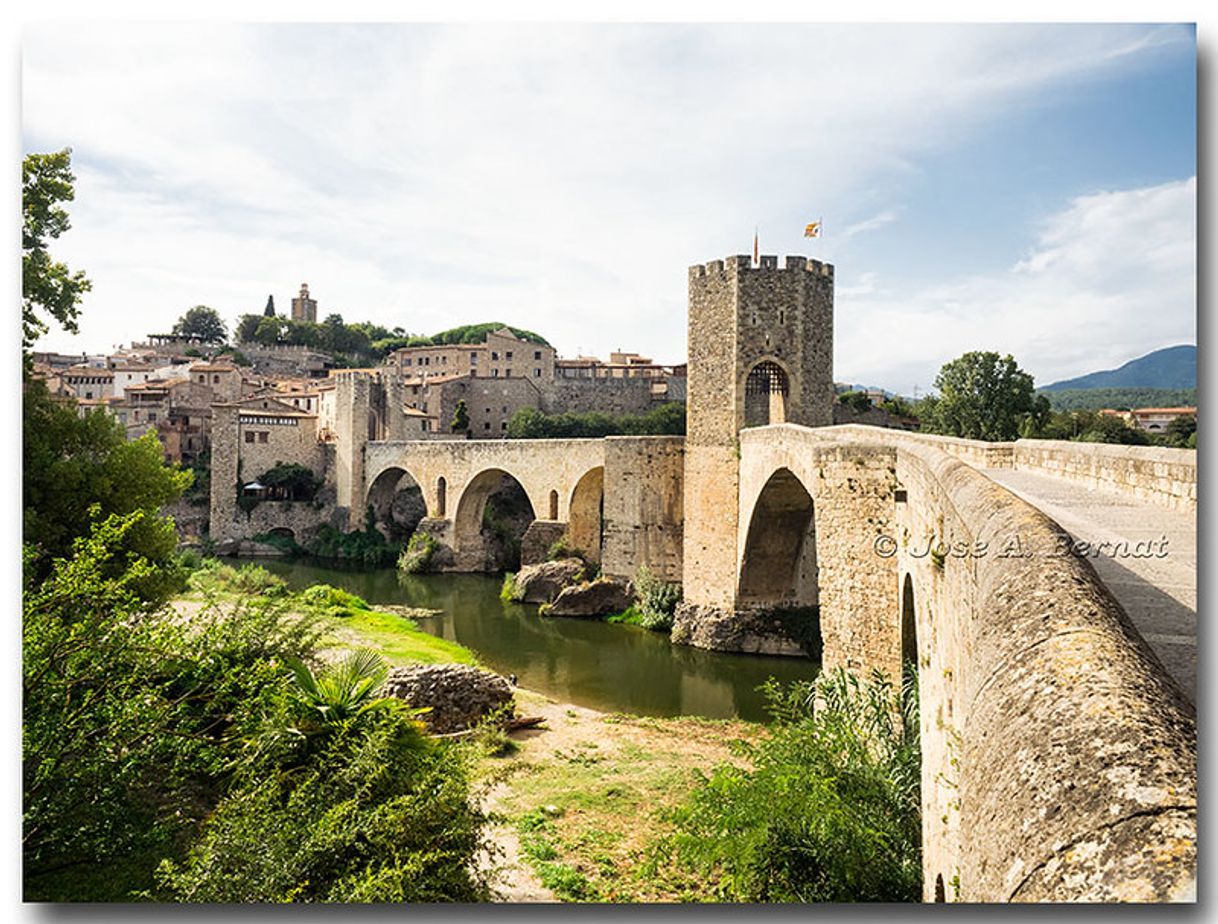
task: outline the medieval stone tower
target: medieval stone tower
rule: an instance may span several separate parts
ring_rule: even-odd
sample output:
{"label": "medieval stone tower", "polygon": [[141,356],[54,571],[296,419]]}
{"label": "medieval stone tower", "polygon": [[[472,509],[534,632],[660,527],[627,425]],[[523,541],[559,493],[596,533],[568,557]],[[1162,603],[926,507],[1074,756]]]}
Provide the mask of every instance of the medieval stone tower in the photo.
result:
{"label": "medieval stone tower", "polygon": [[684,584],[688,603],[728,610],[734,607],[737,569],[739,431],[745,427],[787,422],[812,427],[832,424],[833,266],[790,255],[781,269],[776,256],[763,255],[757,268],[748,256],[734,256],[689,268],[687,422],[684,495]]}

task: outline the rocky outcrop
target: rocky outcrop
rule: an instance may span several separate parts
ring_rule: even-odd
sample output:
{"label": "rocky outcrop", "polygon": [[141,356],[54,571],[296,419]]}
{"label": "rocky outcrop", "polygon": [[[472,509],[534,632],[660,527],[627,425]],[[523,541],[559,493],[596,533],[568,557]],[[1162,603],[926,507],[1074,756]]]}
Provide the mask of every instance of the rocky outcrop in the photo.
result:
{"label": "rocky outcrop", "polygon": [[599,616],[620,613],[627,609],[633,602],[633,590],[629,583],[607,578],[600,579],[564,588],[544,614],[551,616]]}
{"label": "rocky outcrop", "polygon": [[400,698],[416,708],[430,707],[430,711],[419,716],[433,733],[442,734],[470,729],[488,715],[505,706],[510,707],[513,701],[512,687],[506,679],[495,673],[466,665],[454,664],[435,664],[393,668],[382,687],[382,695]]}
{"label": "rocky outcrop", "polygon": [[821,653],[815,614],[809,610],[757,611],[732,612],[713,607],[682,602],[676,609],[671,636],[672,643],[713,650],[819,658]]}
{"label": "rocky outcrop", "polygon": [[519,601],[529,603],[549,603],[554,601],[565,588],[581,580],[584,574],[585,564],[578,558],[569,558],[522,567],[515,577],[516,597]]}

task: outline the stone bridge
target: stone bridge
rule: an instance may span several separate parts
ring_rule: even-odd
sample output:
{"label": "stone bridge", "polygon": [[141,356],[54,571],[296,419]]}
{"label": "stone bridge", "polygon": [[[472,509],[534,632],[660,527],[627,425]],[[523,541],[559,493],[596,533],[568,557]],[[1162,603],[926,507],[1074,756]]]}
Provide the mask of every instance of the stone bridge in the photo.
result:
{"label": "stone bridge", "polygon": [[[1194,709],[1181,685],[1172,679],[1113,594],[1060,525],[994,481],[993,455],[1004,448],[855,426],[816,428],[780,425],[747,429],[740,434],[738,503],[734,507],[734,566],[687,588],[674,636],[699,645],[765,650],[765,613],[784,607],[817,606],[825,665],[898,676],[903,659],[918,664],[922,748],[924,886],[926,900],[1003,901],[1188,899],[1194,892],[1196,818]],[[1147,512],[1173,507],[1172,491],[1140,491]],[[1071,443],[1076,467],[1094,449]],[[1183,452],[1166,458],[1188,467]]]}
{"label": "stone bridge", "polygon": [[641,565],[673,581],[681,580],[682,509],[682,440],[678,437],[613,437],[604,439],[455,441],[372,441],[365,444],[363,488],[355,484],[348,503],[353,516],[371,506],[376,514],[405,485],[419,486],[427,513],[420,527],[452,552],[445,567],[460,571],[487,570],[482,517],[489,497],[507,481],[518,484],[531,507],[532,521],[522,539],[522,556],[525,561],[543,560],[548,547],[561,537],[610,575],[632,577]]}
{"label": "stone bridge", "polygon": [[[311,465],[333,495],[311,515],[347,529],[362,528],[369,508],[377,517],[405,487],[418,488],[426,514],[417,527],[441,542],[447,569],[488,570],[484,512],[492,492],[514,483],[530,507],[521,558],[537,559],[561,536],[612,575],[631,579],[641,567],[685,586],[672,641],[722,650],[817,654],[824,665],[899,678],[904,664],[917,664],[920,693],[924,898],[932,901],[1151,901],[1195,896],[1196,822],[1195,714],[1190,698],[1195,667],[1195,544],[1196,453],[1189,451],[1028,440],[989,444],[832,423],[833,267],[810,259],[737,256],[690,268],[687,437],[616,437],[599,440],[407,440],[403,385],[387,373],[343,372],[335,385],[334,442],[318,443],[294,414],[216,407],[212,489],[212,533],[254,528],[235,506],[242,481],[282,460]],[[1129,524],[1164,517],[1183,554],[1171,567],[1120,569],[1076,553],[1075,540],[1138,538]],[[297,530],[270,507],[257,525]],[[1118,513],[1102,514],[1101,493]]]}

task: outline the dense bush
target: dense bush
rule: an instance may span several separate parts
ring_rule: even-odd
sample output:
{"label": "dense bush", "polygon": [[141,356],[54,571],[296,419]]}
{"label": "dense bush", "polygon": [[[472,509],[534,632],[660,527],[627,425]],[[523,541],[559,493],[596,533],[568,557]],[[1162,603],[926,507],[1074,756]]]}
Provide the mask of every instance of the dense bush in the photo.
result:
{"label": "dense bush", "polygon": [[678,831],[659,846],[651,862],[688,863],[715,879],[717,897],[728,900],[780,902],[919,901],[921,890],[920,829],[920,761],[916,685],[908,680],[900,695],[881,677],[865,683],[840,670],[822,675],[815,684],[797,683],[783,689],[772,683],[767,690],[772,716],[771,734],[754,744],[736,743],[744,765],[721,764],[672,815]]}
{"label": "dense bush", "polygon": [[439,543],[429,534],[417,532],[411,536],[406,547],[402,552],[398,560],[398,569],[407,574],[423,573],[427,570],[432,558],[439,547]]}
{"label": "dense bush", "polygon": [[[143,515],[139,512],[102,521],[42,584],[27,586],[23,620],[24,776],[24,860],[27,900],[122,900],[140,896],[188,901],[474,901],[488,897],[484,874],[475,862],[484,818],[470,797],[465,753],[429,740],[404,704],[374,696],[386,666],[362,651],[318,674],[308,667],[320,632],[319,623],[263,569],[204,562],[191,578],[199,588],[241,592],[243,601],[227,612],[207,604],[187,621],[143,602],[135,590],[155,563],[117,551]],[[364,601],[325,588],[313,596],[354,606]]]}
{"label": "dense bush", "polygon": [[570,412],[554,415],[532,408],[519,409],[508,422],[508,438],[532,439],[537,438],[596,438],[614,435],[685,435],[685,404],[669,402],[641,415],[611,415],[597,412],[579,413]]}
{"label": "dense bush", "polygon": [[355,561],[370,567],[382,567],[392,563],[398,556],[401,550],[400,545],[389,541],[377,529],[370,527],[362,531],[343,532],[326,525],[320,528],[315,536],[303,544],[302,548],[308,554],[318,558]]}
{"label": "dense bush", "polygon": [[637,571],[634,582],[637,607],[640,613],[639,625],[658,631],[667,631],[671,629],[676,607],[682,598],[682,586],[678,583],[663,582],[645,566],[641,566]]}
{"label": "dense bush", "polygon": [[311,620],[288,616],[278,600],[254,596],[229,615],[207,606],[185,622],[142,601],[137,589],[157,563],[121,552],[126,538],[143,514],[108,517],[77,543],[73,557],[59,561],[47,581],[26,588],[23,625],[24,773],[24,853],[28,897],[88,899],[124,897],[108,890],[149,885],[150,867],[130,878],[99,877],[88,894],[60,894],[55,879],[146,854],[167,853],[206,812],[223,784],[224,768],[286,679],[281,659],[308,654],[318,634]]}
{"label": "dense bush", "polygon": [[317,678],[309,670],[298,674],[294,740],[285,747],[267,749],[240,768],[233,785],[202,828],[202,834],[183,862],[163,862],[158,877],[172,899],[189,902],[401,902],[478,901],[490,898],[486,875],[472,860],[482,846],[483,814],[470,800],[465,755],[455,747],[439,745],[424,733],[412,710],[399,700],[376,700],[372,692],[384,675],[383,665],[373,671],[360,670],[361,651]]}

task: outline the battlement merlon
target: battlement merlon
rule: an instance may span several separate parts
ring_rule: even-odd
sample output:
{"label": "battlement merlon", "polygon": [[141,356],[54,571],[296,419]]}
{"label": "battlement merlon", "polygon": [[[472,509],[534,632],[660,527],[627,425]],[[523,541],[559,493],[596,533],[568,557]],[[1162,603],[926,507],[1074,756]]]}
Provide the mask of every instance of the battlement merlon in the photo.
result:
{"label": "battlement merlon", "polygon": [[802,256],[788,255],[785,259],[785,266],[780,267],[778,255],[760,255],[760,265],[755,268],[752,264],[752,258],[748,255],[734,255],[727,258],[689,267],[689,277],[693,279],[735,273],[809,272],[832,280],[834,273],[833,265]]}

